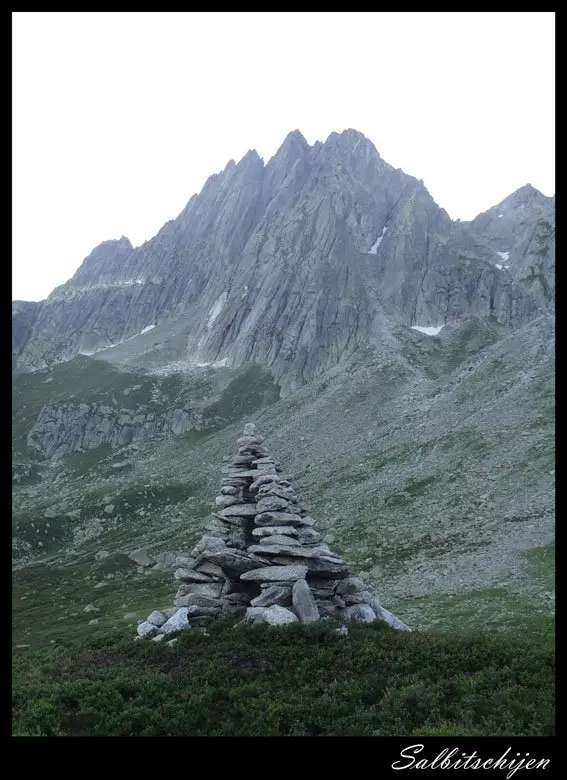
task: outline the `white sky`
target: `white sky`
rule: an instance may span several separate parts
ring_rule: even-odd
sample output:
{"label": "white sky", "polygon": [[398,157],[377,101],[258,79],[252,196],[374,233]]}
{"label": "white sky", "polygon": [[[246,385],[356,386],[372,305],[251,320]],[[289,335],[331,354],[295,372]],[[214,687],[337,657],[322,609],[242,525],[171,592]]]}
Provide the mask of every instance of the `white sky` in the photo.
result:
{"label": "white sky", "polygon": [[290,130],[300,129],[310,144],[350,127],[364,132],[387,162],[424,181],[433,197],[453,218],[471,219],[528,182],[549,196],[555,193],[555,17],[554,13],[485,12],[309,13],[164,13],[18,12],[13,14],[13,299],[39,300],[73,275],[85,256],[101,241],[126,235],[135,246],[152,237],[166,221],[175,217],[207,178],[254,147],[267,163]]}

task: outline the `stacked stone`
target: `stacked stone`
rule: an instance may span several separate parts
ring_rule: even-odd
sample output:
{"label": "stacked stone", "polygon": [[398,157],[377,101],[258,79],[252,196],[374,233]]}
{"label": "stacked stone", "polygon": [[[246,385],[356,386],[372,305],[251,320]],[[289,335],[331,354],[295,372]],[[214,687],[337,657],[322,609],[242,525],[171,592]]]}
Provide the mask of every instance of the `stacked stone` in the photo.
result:
{"label": "stacked stone", "polygon": [[381,606],[377,596],[357,577],[351,576],[346,562],[330,550],[313,527],[314,523],[276,461],[268,456],[254,425],[248,424],[238,442],[238,454],[222,469],[223,475],[220,493],[215,500],[216,509],[203,537],[192,552],[193,559],[176,558],[174,577],[179,583],[173,609],[154,613],[138,627],[139,637],[158,631],[156,639],[186,626],[203,625],[217,615],[243,616],[251,622],[262,621],[277,625],[299,621],[307,623],[326,617],[370,622],[381,618],[399,630],[411,630]]}

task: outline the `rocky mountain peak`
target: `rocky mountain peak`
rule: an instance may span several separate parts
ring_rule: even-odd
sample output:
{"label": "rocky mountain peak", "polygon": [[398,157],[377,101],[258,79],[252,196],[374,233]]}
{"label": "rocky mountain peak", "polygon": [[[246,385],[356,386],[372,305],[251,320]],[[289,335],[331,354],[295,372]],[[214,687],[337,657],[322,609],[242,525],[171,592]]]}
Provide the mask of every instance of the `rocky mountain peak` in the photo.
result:
{"label": "rocky mountain peak", "polygon": [[[184,333],[178,358],[202,364],[223,362],[233,367],[252,361],[266,364],[292,388],[324,371],[381,332],[382,313],[405,325],[452,322],[471,315],[491,315],[512,326],[529,320],[538,309],[527,290],[515,290],[495,271],[500,259],[494,252],[509,253],[514,231],[491,209],[480,223],[460,225],[458,231],[421,182],[386,163],[365,134],[350,128],[310,147],[299,130],[292,131],[266,165],[254,149],[209,178],[200,193],[191,198],[179,216],[136,250],[126,238],[102,243],[86,259],[71,281],[50,295],[49,304],[61,303],[61,309],[39,310],[34,318],[15,310],[15,347],[20,365],[39,367],[45,362],[42,354],[51,353],[51,359],[68,359],[81,350],[100,351],[134,339],[156,322]],[[544,198],[533,188],[525,187],[523,197]],[[492,230],[497,238],[488,248],[484,237]]]}

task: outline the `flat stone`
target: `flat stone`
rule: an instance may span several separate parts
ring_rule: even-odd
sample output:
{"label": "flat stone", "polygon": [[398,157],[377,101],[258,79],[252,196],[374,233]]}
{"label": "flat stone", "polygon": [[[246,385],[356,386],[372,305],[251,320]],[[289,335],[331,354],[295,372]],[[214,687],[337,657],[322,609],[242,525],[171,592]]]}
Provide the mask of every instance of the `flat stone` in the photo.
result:
{"label": "flat stone", "polygon": [[187,608],[182,607],[158,629],[160,633],[166,634],[189,627],[188,614]]}
{"label": "flat stone", "polygon": [[263,498],[258,501],[256,506],[257,510],[257,513],[286,510],[289,506],[289,501],[277,496],[269,496],[271,497]]}
{"label": "flat stone", "polygon": [[257,526],[284,526],[288,525],[299,526],[303,525],[303,519],[297,514],[283,512],[268,511],[257,514],[254,521]]}
{"label": "flat stone", "polygon": [[263,539],[262,544],[252,545],[247,549],[251,553],[255,553],[263,555],[288,555],[294,557],[307,558],[311,558],[317,555],[313,551],[303,548],[297,542],[297,546],[276,544],[268,545],[265,539]]}
{"label": "flat stone", "polygon": [[268,457],[264,457],[258,458],[252,461],[253,466],[264,465],[273,465],[275,466],[276,464],[273,458],[266,456]]}
{"label": "flat stone", "polygon": [[305,579],[299,579],[294,584],[292,590],[292,602],[295,614],[297,615],[302,623],[310,623],[319,620],[320,616],[318,608],[310,588]]}
{"label": "flat stone", "polygon": [[[301,558],[310,573],[320,577],[326,577],[338,579],[342,576],[348,576],[348,568],[346,563],[338,563],[333,561],[325,560],[321,557],[315,558]],[[290,555],[282,555],[274,557],[274,562],[282,566],[293,565],[295,559]]]}
{"label": "flat stone", "polygon": [[266,566],[245,572],[239,578],[244,581],[265,582],[285,582],[305,578],[308,568],[304,565],[289,565],[285,566]]}
{"label": "flat stone", "polygon": [[[261,545],[267,546],[278,545],[283,545],[287,547],[300,547],[300,543],[298,540],[286,535],[274,535],[270,536],[264,537],[261,540]],[[249,548],[251,552],[255,551]]]}
{"label": "flat stone", "polygon": [[129,553],[128,557],[140,566],[145,567],[150,566],[152,562],[145,548],[141,548]]}
{"label": "flat stone", "polygon": [[274,585],[267,588],[258,596],[250,601],[250,605],[253,607],[267,607],[275,605],[287,606],[292,603],[292,589],[288,586]]}
{"label": "flat stone", "polygon": [[252,536],[261,538],[257,540],[259,545],[261,544],[260,539],[266,536],[283,536],[295,538],[300,535],[298,529],[290,525],[266,525],[258,528],[254,528],[252,532]]}
{"label": "flat stone", "polygon": [[[228,465],[221,468],[221,473],[227,476],[232,477],[241,478],[251,470],[246,465],[238,466],[234,466]],[[255,477],[258,473],[255,469],[252,474],[249,474],[250,479],[251,478]]]}
{"label": "flat stone", "polygon": [[219,615],[221,611],[221,607],[220,603],[218,607],[211,607],[195,605],[191,605],[187,607],[188,611],[188,617],[190,618],[194,617],[213,616]]}
{"label": "flat stone", "polygon": [[247,553],[228,548],[222,552],[208,554],[207,557],[209,561],[219,566],[224,570],[228,570],[232,572],[244,573],[250,570],[263,567],[264,563],[257,558]]}
{"label": "flat stone", "polygon": [[197,571],[201,573],[210,577],[223,579],[224,577],[221,567],[206,560],[201,562],[194,567],[194,571]]}
{"label": "flat stone", "polygon": [[[228,527],[228,531],[231,532],[235,528],[242,528],[247,527],[249,522],[250,522],[250,518],[239,516],[228,516],[226,517],[216,513],[213,513],[213,518],[219,521],[224,523]],[[220,538],[225,538],[224,530],[222,534],[216,534]]]}
{"label": "flat stone", "polygon": [[342,611],[342,615],[347,621],[372,622],[376,620],[377,618],[374,612],[370,606],[366,604],[356,604],[358,605],[348,606]]}
{"label": "flat stone", "polygon": [[246,423],[243,430],[243,435],[247,437],[255,436],[256,434],[256,425],[252,423]]}
{"label": "flat stone", "polygon": [[162,611],[154,610],[148,617],[146,622],[150,623],[155,626],[160,628],[168,620],[168,616]]}
{"label": "flat stone", "polygon": [[253,517],[259,513],[256,505],[248,504],[243,504],[241,505],[233,506],[225,508],[219,511],[218,514],[221,518],[228,517]]}
{"label": "flat stone", "polygon": [[194,593],[175,598],[173,603],[177,607],[188,607],[192,605],[207,607],[218,607],[220,603],[219,599],[213,598],[204,594]]}
{"label": "flat stone", "polygon": [[298,622],[298,617],[290,610],[278,605],[274,605],[266,609],[263,614],[261,620],[273,626],[279,626]]}
{"label": "flat stone", "polygon": [[215,599],[220,597],[224,583],[218,582],[209,582],[205,583],[183,583],[179,588],[177,592],[177,598],[191,594],[199,594]]}
{"label": "flat stone", "polygon": [[198,571],[185,569],[186,568],[179,568],[174,573],[175,580],[191,583],[204,583],[211,582],[210,577],[205,574]]}

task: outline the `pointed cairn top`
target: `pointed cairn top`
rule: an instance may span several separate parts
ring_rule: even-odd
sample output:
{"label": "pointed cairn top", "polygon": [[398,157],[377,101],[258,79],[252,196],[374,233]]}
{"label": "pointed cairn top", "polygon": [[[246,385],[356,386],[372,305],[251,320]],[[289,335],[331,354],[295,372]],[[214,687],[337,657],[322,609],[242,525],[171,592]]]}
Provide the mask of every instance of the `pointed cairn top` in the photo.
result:
{"label": "pointed cairn top", "polygon": [[138,626],[139,637],[159,631],[156,640],[169,632],[194,625],[203,625],[216,615],[243,616],[251,622],[262,621],[276,626],[299,621],[306,623],[328,617],[369,622],[383,619],[398,630],[411,630],[380,605],[378,597],[357,577],[351,576],[346,562],[330,550],[313,527],[314,523],[278,463],[266,453],[263,439],[253,423],[244,425],[243,436],[237,439],[238,453],[221,469],[223,476],[219,495],[215,499],[216,508],[201,540],[192,551],[192,559],[181,556],[176,559],[174,576],[179,585],[172,609],[152,613],[148,620]]}

